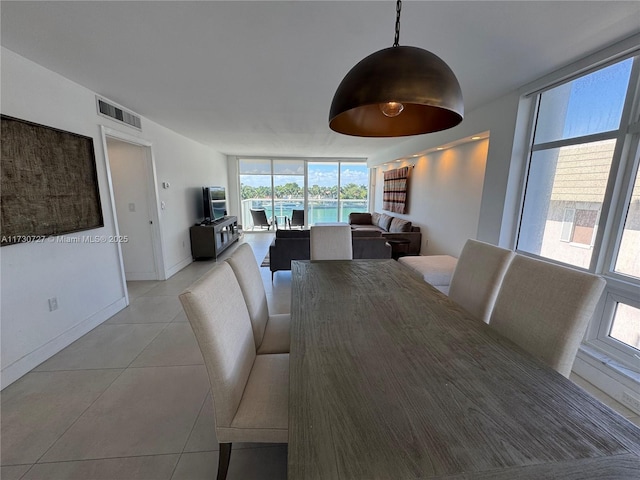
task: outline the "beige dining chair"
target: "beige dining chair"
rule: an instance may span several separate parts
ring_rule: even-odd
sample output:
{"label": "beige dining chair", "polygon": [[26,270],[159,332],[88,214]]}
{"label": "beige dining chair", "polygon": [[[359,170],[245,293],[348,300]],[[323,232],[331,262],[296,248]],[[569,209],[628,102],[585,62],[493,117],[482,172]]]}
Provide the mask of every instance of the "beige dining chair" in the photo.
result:
{"label": "beige dining chair", "polygon": [[289,353],[290,339],[290,314],[269,314],[267,299],[262,278],[253,250],[249,244],[241,244],[227,260],[233,271],[239,284],[246,303],[252,325],[257,354]]}
{"label": "beige dining chair", "polygon": [[605,281],[599,276],[516,254],[512,260],[503,279],[488,325],[565,376],[569,376],[576,354],[589,322],[605,286]]}
{"label": "beige dining chair", "polygon": [[485,242],[469,239],[465,244],[456,265],[450,284],[448,296],[482,321],[489,323],[490,315],[502,281],[508,266],[514,254],[511,250],[501,248]]}
{"label": "beige dining chair", "polygon": [[288,420],[289,354],[256,355],[251,324],[248,312],[240,287],[230,266],[222,262],[189,287],[179,296],[202,353],[210,384],[214,413],[215,432],[220,446],[217,480],[225,480],[228,469],[233,442],[288,443]]}
{"label": "beige dining chair", "polygon": [[347,224],[337,224],[333,225],[318,225],[310,227],[310,260],[351,260],[353,257],[353,253],[351,227]]}

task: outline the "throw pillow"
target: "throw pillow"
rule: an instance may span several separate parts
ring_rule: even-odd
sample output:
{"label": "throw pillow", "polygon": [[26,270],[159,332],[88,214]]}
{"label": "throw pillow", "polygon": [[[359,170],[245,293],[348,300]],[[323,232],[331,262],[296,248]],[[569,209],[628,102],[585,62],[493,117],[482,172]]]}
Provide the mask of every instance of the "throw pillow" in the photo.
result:
{"label": "throw pillow", "polygon": [[393,217],[390,216],[385,214],[380,214],[380,216],[377,225],[381,228],[386,231],[389,231],[389,227]]}
{"label": "throw pillow", "polygon": [[394,217],[391,222],[389,228],[389,232],[396,233],[411,232],[412,226],[412,222],[408,221],[398,218]]}
{"label": "throw pillow", "polygon": [[371,224],[377,226],[379,222],[380,214],[380,213],[375,212],[371,214]]}

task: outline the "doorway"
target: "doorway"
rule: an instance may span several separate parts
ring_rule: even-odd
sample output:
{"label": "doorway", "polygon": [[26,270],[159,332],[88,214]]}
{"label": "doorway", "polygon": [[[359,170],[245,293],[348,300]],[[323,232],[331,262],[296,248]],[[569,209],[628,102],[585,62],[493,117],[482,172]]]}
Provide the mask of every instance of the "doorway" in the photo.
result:
{"label": "doorway", "polygon": [[164,279],[157,207],[157,194],[155,184],[155,174],[151,146],[148,142],[129,138],[125,135],[104,129],[104,141],[110,180],[111,193],[124,281],[157,280]]}

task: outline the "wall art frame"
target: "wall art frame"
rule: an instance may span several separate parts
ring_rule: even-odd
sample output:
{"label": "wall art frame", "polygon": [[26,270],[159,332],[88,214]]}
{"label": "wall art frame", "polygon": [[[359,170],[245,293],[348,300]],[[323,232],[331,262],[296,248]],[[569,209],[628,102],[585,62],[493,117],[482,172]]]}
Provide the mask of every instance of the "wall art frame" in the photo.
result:
{"label": "wall art frame", "polygon": [[1,246],[27,242],[42,242],[48,237],[104,227],[93,138],[0,114],[1,149],[0,166],[0,200],[1,204],[0,227]]}

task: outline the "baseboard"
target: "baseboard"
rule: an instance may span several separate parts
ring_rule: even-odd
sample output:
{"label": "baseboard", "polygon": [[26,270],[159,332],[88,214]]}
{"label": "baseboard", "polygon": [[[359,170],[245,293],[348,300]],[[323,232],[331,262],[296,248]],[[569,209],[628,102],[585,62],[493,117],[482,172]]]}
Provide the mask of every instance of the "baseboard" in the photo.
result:
{"label": "baseboard", "polygon": [[125,276],[127,281],[141,281],[154,280],[158,280],[157,275],[153,272],[125,272]]}
{"label": "baseboard", "polygon": [[187,257],[187,258],[176,264],[171,267],[165,271],[166,277],[166,279],[168,279],[180,271],[193,262],[193,260],[191,257]]}
{"label": "baseboard", "polygon": [[0,389],[3,389],[20,378],[51,357],[123,309],[127,306],[124,296],[122,298],[86,319],[77,324],[48,342],[2,369],[0,376]]}

